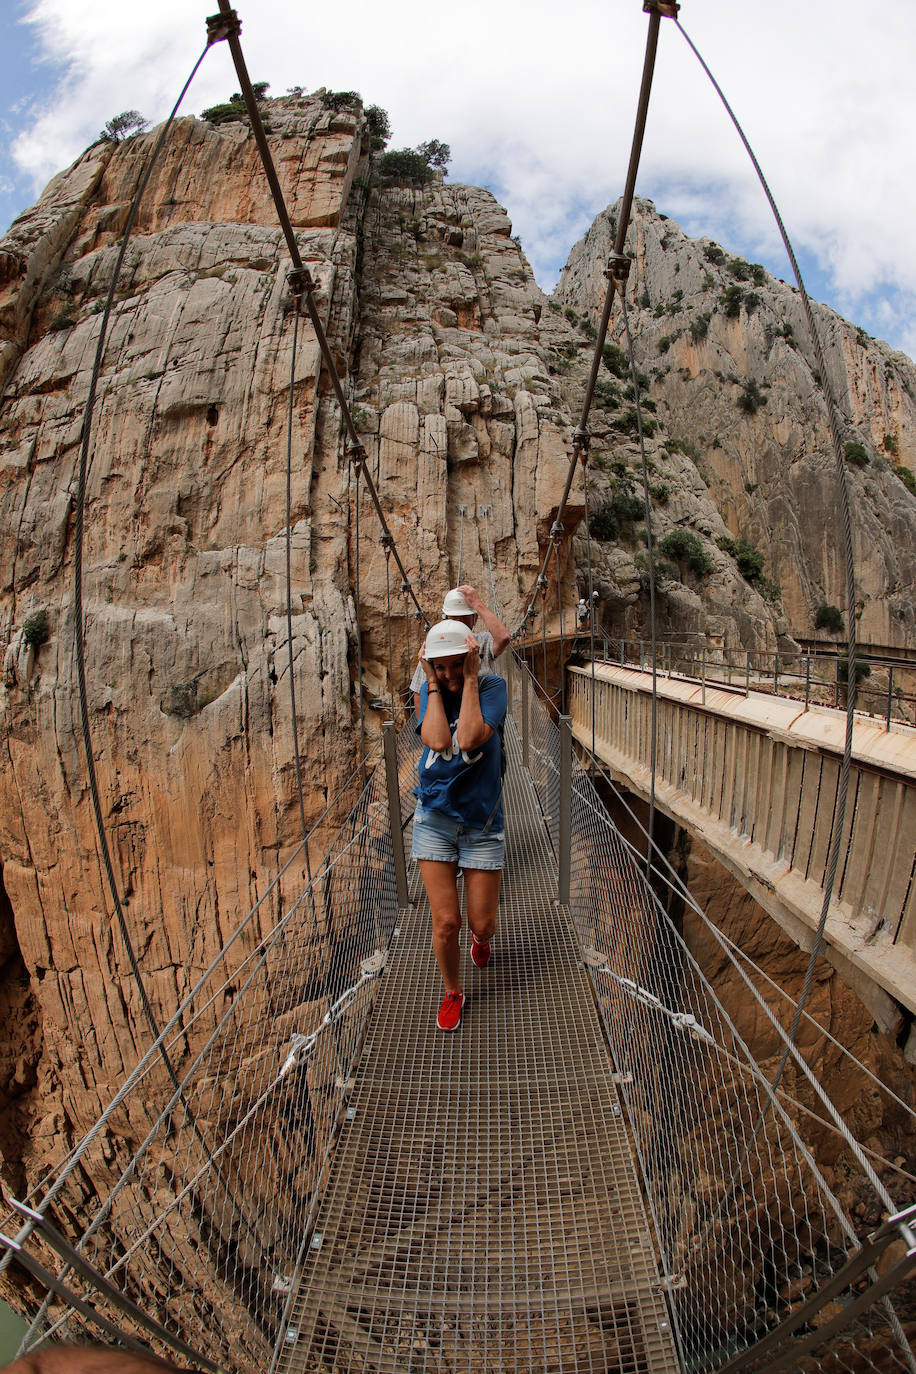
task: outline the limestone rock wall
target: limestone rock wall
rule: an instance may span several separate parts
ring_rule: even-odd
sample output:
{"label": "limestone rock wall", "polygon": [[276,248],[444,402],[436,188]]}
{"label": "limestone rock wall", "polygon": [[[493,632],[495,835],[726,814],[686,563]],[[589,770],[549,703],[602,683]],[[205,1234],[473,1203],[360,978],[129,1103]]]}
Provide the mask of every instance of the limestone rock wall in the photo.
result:
{"label": "limestone rock wall", "polygon": [[[816,608],[824,603],[846,608],[841,511],[824,394],[818,380],[800,294],[758,266],[729,256],[708,240],[690,240],[649,202],[637,200],[625,250],[635,258],[628,282],[628,310],[638,366],[646,378],[651,420],[659,426],[652,449],[657,485],[671,489],[666,506],[656,501],[660,532],[672,522],[688,525],[711,543],[720,532],[745,539],[765,553],[767,578],[779,588],[768,613],[776,629],[813,637]],[[916,471],[916,370],[910,360],[821,306],[815,305],[844,444],[861,444],[865,465],[847,461],[861,638],[888,647],[912,644],[916,619],[916,498],[893,469]],[[573,249],[554,298],[557,305],[584,320],[597,321],[606,286],[603,270],[613,245],[618,207],[610,206]],[[695,588],[715,635],[721,631],[717,574],[709,583]],[[613,343],[627,347],[619,302],[612,318]],[[708,553],[724,572],[726,560],[711,546]],[[745,626],[740,643],[751,648]]]}
{"label": "limestone rock wall", "polygon": [[[182,119],[172,128],[142,204],[117,284],[93,418],[83,557],[87,700],[101,806],[126,917],[155,1018],[163,1023],[275,875],[300,836],[290,704],[285,564],[287,427],[292,376],[291,536],[293,657],[307,817],[315,818],[351,772],[359,755],[359,710],[407,686],[422,633],[380,544],[377,521],[362,484],[356,546],[356,486],[332,389],[305,317],[294,361],[288,254],[247,125]],[[81,737],[74,652],[74,514],[83,416],[101,323],[122,232],[155,133],[90,149],[13,228],[0,247],[2,410],[0,414],[0,1001],[0,1148],[2,1180],[18,1195],[89,1126],[150,1039],[100,863]],[[320,96],[269,102],[270,142],[302,255],[318,285],[317,302],[397,546],[428,616],[438,618],[443,592],[460,578],[475,582],[513,627],[533,582],[566,473],[567,417],[537,334],[542,301],[504,212],[487,192],[459,186],[369,188],[368,138],[360,105],[330,109]],[[260,910],[255,940],[303,879],[298,866]],[[365,669],[361,695],[356,678],[358,626]],[[368,709],[370,737],[380,717]]]}

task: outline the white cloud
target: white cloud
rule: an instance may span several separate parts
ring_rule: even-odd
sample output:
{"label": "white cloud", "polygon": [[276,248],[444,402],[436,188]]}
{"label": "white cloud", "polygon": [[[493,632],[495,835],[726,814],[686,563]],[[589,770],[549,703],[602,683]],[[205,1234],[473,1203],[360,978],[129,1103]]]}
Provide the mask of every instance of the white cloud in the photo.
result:
{"label": "white cloud", "polygon": [[[594,213],[621,193],[628,158],[648,21],[636,0],[569,0],[560,8],[551,0],[467,0],[461,10],[436,10],[423,0],[404,0],[395,8],[353,0],[343,16],[337,6],[308,8],[261,0],[248,14],[241,5],[242,41],[252,79],[268,79],[275,95],[294,84],[354,88],[389,110],[398,146],[434,136],[452,144],[454,177],[491,184],[506,204],[541,280],[553,273]],[[905,5],[862,10],[859,0],[770,0],[766,7],[728,0],[685,0],[679,17],[725,89],[765,170],[796,248],[818,262],[833,290],[856,309],[892,290],[916,293],[916,259],[909,240],[916,217],[916,180],[908,175],[916,116],[916,38]],[[68,72],[14,143],[14,160],[40,184],[80,152],[112,115],[131,107],[156,120],[165,116],[204,42],[206,4],[195,15],[186,0],[167,0],[131,11],[129,23],[115,0],[40,0],[29,12],[46,54]],[[674,23],[664,19],[638,189],[695,233],[706,232],[753,257],[778,255],[780,245],[765,199],[725,112]],[[209,53],[185,108],[195,112],[238,89],[226,44]]]}

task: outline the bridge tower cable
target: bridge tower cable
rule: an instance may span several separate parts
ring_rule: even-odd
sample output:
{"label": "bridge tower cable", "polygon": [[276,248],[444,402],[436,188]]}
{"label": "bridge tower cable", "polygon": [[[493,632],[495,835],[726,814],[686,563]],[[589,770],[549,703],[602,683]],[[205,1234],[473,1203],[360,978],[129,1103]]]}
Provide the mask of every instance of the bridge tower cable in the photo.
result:
{"label": "bridge tower cable", "polygon": [[[849,493],[844,456],[837,419],[837,408],[833,398],[821,337],[793,248],[774,197],[755,153],[723,90],[678,19],[676,25],[708,78],[725,109],[748,155],[772,212],[796,280],[817,362],[833,449],[842,516],[846,579],[847,612],[847,677],[846,732],[821,913],[790,1035],[790,1044],[794,1040],[813,982],[816,965],[821,953],[838,864],[840,845],[847,803],[857,688],[856,657],[856,590]],[[774,1087],[780,1081],[788,1059],[787,1045],[774,1074]]]}
{"label": "bridge tower cable", "polygon": [[[644,0],[643,9],[649,16],[644,61],[633,136],[615,241],[606,272],[608,284],[594,346],[591,366],[578,425],[573,434],[573,444],[564,487],[554,522],[561,525],[582,447],[589,442],[588,421],[617,287],[613,273],[619,261],[627,262],[623,250],[629,224],[641,151],[644,138],[656,58],[661,17],[677,18],[679,5],[671,0]],[[526,613],[512,635],[518,637],[533,609],[540,582],[536,581]],[[539,576],[545,573],[550,557],[551,548],[548,542]]]}

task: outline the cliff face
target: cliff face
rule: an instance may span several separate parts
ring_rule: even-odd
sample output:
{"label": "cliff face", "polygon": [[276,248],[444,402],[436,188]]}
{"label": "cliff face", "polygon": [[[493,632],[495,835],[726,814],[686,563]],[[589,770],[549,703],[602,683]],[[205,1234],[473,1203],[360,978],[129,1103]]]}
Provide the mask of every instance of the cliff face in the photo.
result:
{"label": "cliff face", "polygon": [[[285,562],[287,421],[294,321],[286,281],[289,262],[251,137],[241,122],[213,128],[191,117],[176,123],[147,191],[119,280],[95,407],[84,535],[84,608],[88,704],[102,807],[120,889],[156,1020],[163,1021],[274,876],[300,833],[288,686]],[[153,135],[92,147],[15,226],[0,247],[3,397],[0,437],[0,632],[4,664],[0,700],[0,954],[4,1013],[0,1059],[5,1179],[20,1196],[48,1154],[89,1125],[149,1036],[116,929],[97,849],[79,726],[72,603],[75,501],[83,409],[118,243]],[[315,97],[270,103],[271,145],[303,257],[319,285],[317,301],[401,557],[433,621],[449,584],[471,580],[516,624],[566,474],[564,420],[537,336],[541,299],[503,211],[486,192],[464,186],[367,193],[368,138],[359,106],[337,112]],[[307,816],[315,818],[352,770],[358,756],[355,492],[338,413],[313,333],[302,320],[292,388],[292,615],[294,668]],[[420,643],[393,565],[388,578],[374,514],[362,488],[359,567],[365,702],[389,693],[385,616],[391,607],[394,686],[406,685]],[[283,900],[283,883],[261,913],[268,926]]]}
{"label": "cliff face", "polygon": [[[799,293],[754,264],[730,257],[708,240],[691,240],[647,201],[636,201],[625,250],[634,257],[626,294],[636,362],[645,377],[649,423],[659,426],[649,445],[657,489],[667,488],[664,501],[654,498],[654,516],[661,536],[674,524],[689,525],[702,539],[716,570],[702,587],[686,578],[703,605],[691,604],[673,580],[664,599],[674,628],[704,630],[751,649],[755,627],[731,616],[723,580],[736,570],[730,556],[715,547],[717,537],[742,538],[765,555],[766,582],[757,582],[775,612],[775,628],[811,637],[819,605],[846,606],[842,521],[825,401]],[[912,643],[916,620],[916,498],[895,469],[916,470],[916,369],[907,357],[865,334],[824,307],[815,305],[847,460],[861,639],[892,647]],[[554,302],[580,321],[597,321],[606,289],[603,269],[613,247],[617,206],[602,212],[569,257]],[[632,607],[633,559],[617,548],[605,570],[610,607]],[[603,407],[599,397],[597,434],[635,469],[635,445],[620,455],[621,398]],[[612,319],[613,342],[627,348],[619,301]],[[739,601],[753,615],[763,608],[748,601],[747,589]]]}
{"label": "cliff face", "polygon": [[[119,281],[97,396],[85,522],[84,607],[89,716],[107,834],[154,1015],[164,1020],[275,875],[300,835],[289,700],[285,565],[287,414],[292,370],[292,643],[307,815],[316,818],[358,759],[357,634],[361,633],[364,705],[406,684],[422,634],[381,545],[372,508],[347,463],[337,405],[304,319],[295,361],[286,249],[246,125],[209,126],[191,117],[177,122],[146,194]],[[74,506],[83,410],[117,246],[153,135],[92,147],[0,243],[0,653],[0,1152],[4,1181],[18,1196],[92,1121],[149,1040],[100,865],[79,729],[73,627]],[[272,149],[304,260],[318,283],[318,304],[400,555],[432,620],[448,585],[471,580],[514,629],[528,600],[561,494],[591,346],[579,323],[598,308],[611,232],[605,217],[575,251],[552,303],[537,289],[505,213],[485,190],[436,182],[422,190],[372,185],[362,110],[331,110],[320,97],[269,102]],[[669,569],[660,606],[663,626],[760,649],[809,630],[815,605],[844,600],[824,404],[808,365],[797,297],[769,278],[734,316],[716,307],[732,277],[643,202],[632,234],[631,321],[657,432],[649,437],[656,533],[684,524],[701,534],[716,568],[702,583]],[[829,348],[854,434],[869,448],[870,466],[851,471],[864,635],[897,644],[912,626],[916,503],[889,465],[915,462],[916,376],[909,362],[829,316]],[[610,508],[618,536],[592,540],[596,575],[612,629],[645,623],[645,574],[630,494],[638,471],[626,377],[607,376],[593,419],[591,502]],[[714,540],[729,533],[759,545],[781,593],[748,582]],[[560,553],[568,626],[578,576],[566,539]],[[566,517],[571,533],[585,508],[580,475]],[[753,380],[766,401],[751,412],[735,405]],[[284,902],[283,882],[260,914],[264,929]]]}

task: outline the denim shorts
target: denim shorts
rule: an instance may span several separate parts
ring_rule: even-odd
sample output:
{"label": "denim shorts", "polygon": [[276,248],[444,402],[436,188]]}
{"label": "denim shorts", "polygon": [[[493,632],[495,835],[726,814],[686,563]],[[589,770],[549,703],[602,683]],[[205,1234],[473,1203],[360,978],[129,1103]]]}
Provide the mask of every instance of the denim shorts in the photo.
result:
{"label": "denim shorts", "polygon": [[480,870],[502,870],[505,864],[505,830],[488,830],[469,828],[442,813],[422,808],[418,801],[413,820],[412,859],[457,863],[461,869]]}

